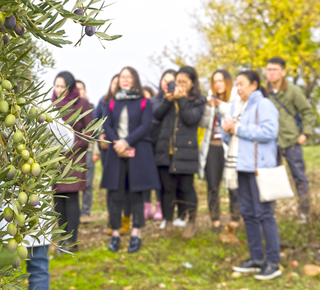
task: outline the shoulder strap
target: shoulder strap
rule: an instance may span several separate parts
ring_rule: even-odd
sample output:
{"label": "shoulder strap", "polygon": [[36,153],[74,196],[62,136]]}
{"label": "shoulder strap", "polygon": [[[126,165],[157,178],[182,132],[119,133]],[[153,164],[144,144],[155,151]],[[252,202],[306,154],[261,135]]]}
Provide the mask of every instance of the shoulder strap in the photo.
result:
{"label": "shoulder strap", "polygon": [[[256,177],[258,175],[257,168],[257,154],[258,146],[258,142],[254,142],[255,146],[255,173]],[[258,125],[258,107],[256,110],[255,120],[255,124]]]}
{"label": "shoulder strap", "polygon": [[112,113],[114,108],[115,102],[115,101],[116,100],[112,99],[109,104],[109,109]]}
{"label": "shoulder strap", "polygon": [[285,110],[289,115],[293,116],[293,115],[286,106],[277,99],[274,93],[271,93],[271,95],[278,104],[284,109],[285,109]]}
{"label": "shoulder strap", "polygon": [[146,98],[142,98],[141,103],[141,111],[143,111],[144,110],[146,106],[147,100]]}

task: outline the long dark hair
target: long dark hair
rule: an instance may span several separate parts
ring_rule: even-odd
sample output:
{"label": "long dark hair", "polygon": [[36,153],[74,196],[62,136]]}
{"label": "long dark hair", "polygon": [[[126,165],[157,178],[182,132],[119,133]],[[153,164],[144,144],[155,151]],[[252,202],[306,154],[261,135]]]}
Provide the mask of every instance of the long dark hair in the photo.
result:
{"label": "long dark hair", "polygon": [[198,76],[196,71],[193,67],[187,66],[185,66],[180,68],[176,75],[180,74],[181,73],[186,74],[193,84],[193,86],[189,92],[188,95],[188,100],[193,101],[197,100],[200,96],[201,94],[199,86]]}
{"label": "long dark hair", "polygon": [[115,78],[119,77],[119,74],[117,74],[113,76],[110,83],[108,92],[107,93],[103,99],[103,104],[107,104],[108,101],[114,98],[114,94],[112,93],[111,88],[112,83]]}
{"label": "long dark hair", "polygon": [[233,82],[232,78],[230,74],[227,70],[222,69],[218,69],[212,74],[211,81],[211,88],[213,95],[217,95],[217,92],[215,91],[214,84],[214,77],[217,73],[221,73],[223,76],[224,81],[225,85],[225,92],[222,101],[228,102],[230,98],[231,93],[233,86]]}
{"label": "long dark hair", "polygon": [[261,85],[261,83],[259,75],[256,71],[248,70],[244,71],[242,71],[236,76],[243,75],[249,80],[251,84],[254,82],[258,83],[257,84],[257,90],[260,90],[262,92],[263,96],[267,98],[269,97],[267,92],[265,88]]}
{"label": "long dark hair", "polygon": [[151,96],[151,97],[155,96],[155,93],[153,89],[149,86],[143,86],[142,89],[149,92]]}
{"label": "long dark hair", "polygon": [[[129,66],[127,66],[122,69],[119,75],[119,79],[121,74],[126,68],[130,72],[134,80],[133,86],[130,90],[139,95],[143,98],[144,96],[143,90],[141,84],[138,72],[133,68]],[[120,86],[118,81],[118,87],[117,85],[116,93],[121,90]]]}
{"label": "long dark hair", "polygon": [[159,86],[159,93],[164,93],[161,87],[161,82],[165,75],[168,74],[172,74],[175,78],[177,73],[175,70],[171,69],[167,69],[162,75],[160,79]]}
{"label": "long dark hair", "polygon": [[76,85],[76,81],[74,77],[70,72],[66,71],[63,71],[59,73],[58,74],[55,78],[54,81],[55,84],[56,79],[59,77],[63,78],[65,82],[68,89],[69,93],[72,92]]}

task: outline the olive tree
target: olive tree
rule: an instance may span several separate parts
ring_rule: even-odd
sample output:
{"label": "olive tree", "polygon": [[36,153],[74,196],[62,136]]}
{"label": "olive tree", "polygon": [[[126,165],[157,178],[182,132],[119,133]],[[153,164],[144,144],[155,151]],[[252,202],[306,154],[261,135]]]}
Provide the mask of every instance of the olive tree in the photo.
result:
{"label": "olive tree", "polygon": [[[74,162],[71,158],[78,152],[73,152],[73,146],[65,148],[64,140],[55,135],[51,126],[55,125],[64,126],[80,137],[91,142],[97,134],[104,120],[93,120],[81,134],[73,131],[71,126],[93,110],[80,114],[79,110],[74,112],[70,108],[76,99],[61,107],[55,107],[63,99],[62,95],[53,103],[48,106],[43,105],[50,100],[45,93],[41,93],[44,83],[38,82],[39,76],[33,74],[33,69],[39,58],[41,63],[50,65],[53,61],[49,53],[44,49],[38,49],[42,41],[58,47],[71,43],[65,36],[64,25],[69,18],[77,23],[81,33],[80,40],[74,45],[80,45],[83,37],[98,37],[100,41],[118,39],[119,35],[111,36],[106,33],[109,20],[100,20],[96,18],[102,10],[106,7],[101,0],[78,0],[70,11],[67,10],[68,0],[63,1],[45,0],[38,1],[22,0],[1,0],[0,7],[0,225],[0,262],[0,274],[1,280],[0,287],[4,289],[15,286],[26,275],[20,275],[18,268],[22,259],[26,259],[28,241],[24,239],[27,234],[37,241],[41,235],[54,245],[71,236],[58,236],[65,230],[56,226],[59,214],[54,211],[52,186],[56,184],[63,184],[79,182],[75,177],[70,176],[73,171],[80,171],[84,170],[79,161],[83,156],[84,152]],[[65,122],[60,118],[71,115]]]}

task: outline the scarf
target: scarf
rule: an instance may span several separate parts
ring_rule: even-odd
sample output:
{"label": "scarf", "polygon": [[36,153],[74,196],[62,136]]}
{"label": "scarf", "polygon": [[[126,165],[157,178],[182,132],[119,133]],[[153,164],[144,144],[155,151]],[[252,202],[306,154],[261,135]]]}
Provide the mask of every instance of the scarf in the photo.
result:
{"label": "scarf", "polygon": [[125,89],[121,89],[116,93],[115,98],[115,100],[120,100],[137,99],[142,97],[134,91]]}
{"label": "scarf", "polygon": [[[238,153],[239,145],[239,137],[235,134],[233,134],[230,139],[228,152],[225,164],[223,175],[223,186],[229,189],[234,190],[238,188],[238,176],[236,168],[237,162]],[[239,121],[240,123],[241,116],[247,106],[247,101],[243,102],[245,101],[240,100],[239,102],[235,102],[235,108],[233,116],[233,118]]]}
{"label": "scarf", "polygon": [[[64,99],[57,104],[56,103],[56,107],[61,107],[67,104],[74,99],[78,97],[79,97],[79,91],[77,87],[75,87],[72,91],[67,94]],[[51,100],[52,102],[56,101],[58,98],[55,93],[54,91]],[[69,115],[62,117],[62,118],[65,122],[72,114],[71,112]],[[73,109],[74,106],[77,102],[73,104],[69,109]]]}

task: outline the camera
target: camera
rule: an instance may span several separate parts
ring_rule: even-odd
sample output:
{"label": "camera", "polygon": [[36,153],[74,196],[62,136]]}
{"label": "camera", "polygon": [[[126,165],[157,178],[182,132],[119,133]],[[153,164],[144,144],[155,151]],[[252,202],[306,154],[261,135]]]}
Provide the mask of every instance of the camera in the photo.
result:
{"label": "camera", "polygon": [[168,91],[169,93],[173,93],[175,89],[176,84],[174,83],[176,82],[172,81],[167,84],[168,86]]}

